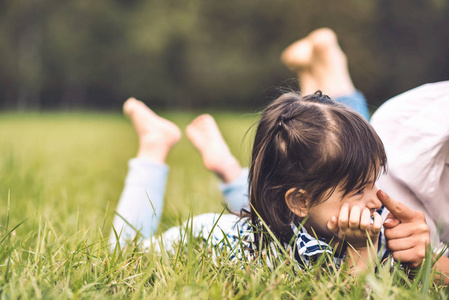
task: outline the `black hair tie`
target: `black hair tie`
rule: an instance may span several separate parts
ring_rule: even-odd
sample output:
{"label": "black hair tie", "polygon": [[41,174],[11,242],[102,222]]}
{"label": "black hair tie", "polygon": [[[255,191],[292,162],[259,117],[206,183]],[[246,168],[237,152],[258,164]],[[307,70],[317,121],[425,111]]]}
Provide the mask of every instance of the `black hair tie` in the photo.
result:
{"label": "black hair tie", "polygon": [[283,115],[281,115],[280,117],[279,115],[278,121],[279,119],[278,123],[278,127],[281,128],[283,127],[285,119]]}

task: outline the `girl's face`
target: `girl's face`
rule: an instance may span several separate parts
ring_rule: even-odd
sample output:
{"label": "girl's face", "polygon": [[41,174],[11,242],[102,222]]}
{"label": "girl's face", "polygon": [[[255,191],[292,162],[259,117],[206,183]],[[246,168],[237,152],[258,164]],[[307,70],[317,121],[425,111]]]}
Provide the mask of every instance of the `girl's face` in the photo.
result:
{"label": "girl's face", "polygon": [[369,182],[359,190],[353,191],[343,197],[344,192],[338,187],[335,190],[329,199],[314,206],[308,209],[308,218],[305,225],[311,234],[316,233],[318,237],[323,237],[327,239],[334,237],[333,233],[328,229],[327,225],[330,221],[332,217],[336,217],[338,219],[343,204],[347,203],[349,206],[349,211],[351,211],[352,207],[357,206],[360,208],[360,212],[362,212],[364,208],[368,208],[372,217],[374,212],[382,207],[382,202],[378,199],[377,194],[378,189],[375,185],[375,176]]}

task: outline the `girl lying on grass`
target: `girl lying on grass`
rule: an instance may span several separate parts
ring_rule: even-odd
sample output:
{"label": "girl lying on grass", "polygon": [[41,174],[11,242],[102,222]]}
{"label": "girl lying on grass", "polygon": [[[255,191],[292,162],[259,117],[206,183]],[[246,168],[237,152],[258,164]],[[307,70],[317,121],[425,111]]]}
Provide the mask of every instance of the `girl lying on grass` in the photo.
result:
{"label": "girl lying on grass", "polygon": [[[261,251],[275,245],[270,236],[260,234],[268,229],[293,258],[302,266],[306,267],[325,253],[331,255],[337,268],[344,261],[356,270],[364,270],[376,257],[379,250],[384,258],[387,253],[382,232],[382,219],[379,214],[382,207],[375,181],[386,165],[386,157],[382,143],[365,118],[319,92],[303,97],[294,93],[284,94],[264,110],[256,132],[249,178],[251,209],[247,218],[235,215],[207,214],[194,217],[190,223],[193,234],[211,242],[217,248],[225,248],[233,253],[232,258],[250,260]],[[168,170],[165,159],[170,149],[180,139],[181,133],[177,126],[157,115],[141,102],[130,98],[124,105],[124,111],[132,120],[139,138],[140,144],[137,158],[130,161],[128,178],[117,209],[118,216],[114,220],[115,233],[111,237],[111,243],[118,239],[121,244],[135,237],[137,229],[145,238],[144,247],[158,247],[158,239],[154,237],[162,212],[164,192]],[[163,246],[170,250],[182,237],[182,231],[176,226],[162,234]],[[189,128],[189,136],[193,143],[198,146],[195,130],[202,130],[201,118],[194,121]],[[421,245],[424,250],[429,240],[421,240]]]}

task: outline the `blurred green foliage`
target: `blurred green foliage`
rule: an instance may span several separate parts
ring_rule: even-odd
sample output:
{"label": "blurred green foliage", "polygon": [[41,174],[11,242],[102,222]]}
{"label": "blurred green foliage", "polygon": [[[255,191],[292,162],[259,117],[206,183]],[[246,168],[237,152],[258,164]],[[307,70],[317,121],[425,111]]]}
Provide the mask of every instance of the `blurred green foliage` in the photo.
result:
{"label": "blurred green foliage", "polygon": [[335,30],[349,59],[350,70],[357,87],[365,93],[373,108],[392,96],[426,82],[449,79],[449,3],[444,0],[380,0],[374,1],[352,0],[341,1],[329,0],[300,1],[240,0],[217,1],[185,0],[98,0],[94,1],[80,0],[69,1],[47,0],[2,0],[0,4],[0,107],[12,109],[81,108],[116,108],[130,95],[146,100],[153,106],[169,108],[260,108],[275,91],[274,87],[285,85],[296,86],[294,76],[279,62],[279,55],[284,47],[307,34],[314,29],[325,26]]}

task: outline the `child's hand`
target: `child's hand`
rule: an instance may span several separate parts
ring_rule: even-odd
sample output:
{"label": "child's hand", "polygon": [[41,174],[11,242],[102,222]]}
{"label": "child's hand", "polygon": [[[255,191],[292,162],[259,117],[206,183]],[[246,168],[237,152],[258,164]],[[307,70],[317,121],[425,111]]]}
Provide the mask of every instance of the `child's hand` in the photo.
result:
{"label": "child's hand", "polygon": [[354,205],[349,213],[349,206],[346,202],[341,208],[338,220],[335,216],[331,218],[327,225],[328,228],[338,239],[343,240],[343,239],[357,249],[367,247],[367,240],[369,236],[373,244],[377,245],[378,237],[382,227],[382,217],[376,212],[373,213],[374,221],[371,225],[371,216],[369,208],[364,208],[360,213],[360,208]]}

